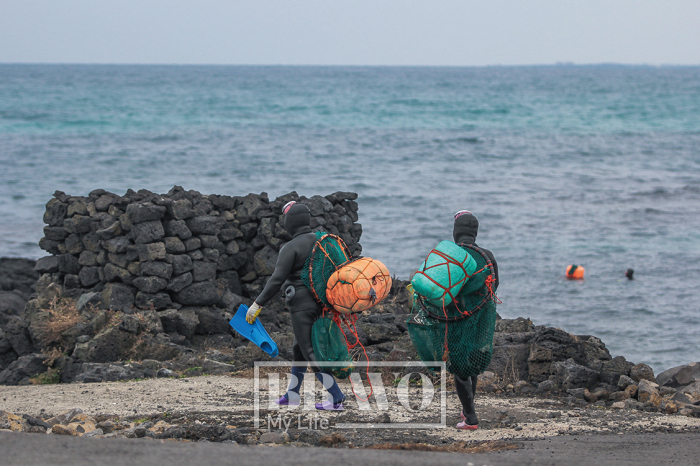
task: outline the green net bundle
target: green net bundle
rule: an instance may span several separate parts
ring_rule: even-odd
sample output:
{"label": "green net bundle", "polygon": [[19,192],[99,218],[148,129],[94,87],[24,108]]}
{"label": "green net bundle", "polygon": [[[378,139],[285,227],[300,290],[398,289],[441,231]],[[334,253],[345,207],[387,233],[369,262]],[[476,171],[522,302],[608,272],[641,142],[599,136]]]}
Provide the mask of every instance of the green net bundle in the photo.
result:
{"label": "green net bundle", "polygon": [[326,298],[326,289],[328,280],[338,267],[350,259],[350,255],[345,244],[342,239],[334,235],[324,232],[315,232],[317,239],[316,243],[304,265],[301,272],[301,280],[312,292],[315,298],[327,307],[331,307]]}
{"label": "green net bundle", "polygon": [[334,376],[340,379],[347,378],[351,373],[353,369],[353,363],[351,358],[343,335],[339,327],[331,318],[325,317],[321,317],[313,324],[311,336],[314,353],[318,362],[338,362],[338,364],[330,367],[324,367],[324,369],[332,372]]}
{"label": "green net bundle", "polygon": [[467,249],[477,263],[477,273],[470,278],[457,295],[455,302],[443,308],[432,305],[415,294],[411,315],[407,321],[409,334],[422,361],[446,361],[448,371],[462,378],[467,378],[482,373],[490,363],[493,352],[493,339],[496,317],[496,303],[487,284],[487,278],[494,272],[487,266],[487,258],[479,249]]}

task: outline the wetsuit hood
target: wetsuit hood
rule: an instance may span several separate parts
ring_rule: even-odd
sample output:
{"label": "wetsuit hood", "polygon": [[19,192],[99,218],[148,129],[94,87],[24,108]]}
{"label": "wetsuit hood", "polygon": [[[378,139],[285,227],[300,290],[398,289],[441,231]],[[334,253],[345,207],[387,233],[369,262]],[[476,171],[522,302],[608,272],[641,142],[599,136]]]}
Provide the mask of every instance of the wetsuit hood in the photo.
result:
{"label": "wetsuit hood", "polygon": [[[475,241],[478,231],[479,223],[476,217],[468,211],[459,211],[455,216],[453,231],[453,237],[456,244],[471,244],[476,245]],[[480,248],[487,256],[492,264],[495,277],[495,281],[493,289],[495,291],[499,285],[499,281],[498,266],[495,258],[493,254],[490,250],[484,248]]]}
{"label": "wetsuit hood", "polygon": [[311,233],[310,223],[311,217],[309,208],[303,204],[296,203],[291,206],[285,215],[284,220],[284,227],[291,236],[294,237],[300,234],[307,233]]}
{"label": "wetsuit hood", "polygon": [[478,220],[472,213],[461,213],[454,219],[453,236],[455,243],[459,244],[463,243],[470,244],[474,243],[477,235],[479,224]]}

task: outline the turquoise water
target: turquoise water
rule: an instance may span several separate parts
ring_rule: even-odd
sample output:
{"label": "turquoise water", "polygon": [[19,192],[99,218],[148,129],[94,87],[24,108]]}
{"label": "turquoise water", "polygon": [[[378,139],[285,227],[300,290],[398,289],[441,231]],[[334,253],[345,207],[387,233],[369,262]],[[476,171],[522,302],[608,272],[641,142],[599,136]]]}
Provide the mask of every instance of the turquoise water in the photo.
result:
{"label": "turquoise water", "polygon": [[[434,245],[451,236],[452,212],[466,207],[481,219],[479,243],[495,252],[501,271],[500,312],[503,317],[528,316],[538,323],[601,337],[614,354],[661,369],[700,359],[700,305],[695,295],[700,274],[700,67],[509,67],[473,68],[145,66],[0,65],[0,256],[39,257],[43,207],[56,189],[81,196],[98,187],[120,193],[129,188],[166,192],[175,184],[202,192],[237,195],[265,191],[274,197],[293,190],[308,196],[342,190],[359,192],[364,254],[381,259],[397,277],[407,279]],[[563,281],[565,266],[573,262],[586,267],[585,282]],[[623,274],[628,267],[634,268],[636,280],[627,282]]]}

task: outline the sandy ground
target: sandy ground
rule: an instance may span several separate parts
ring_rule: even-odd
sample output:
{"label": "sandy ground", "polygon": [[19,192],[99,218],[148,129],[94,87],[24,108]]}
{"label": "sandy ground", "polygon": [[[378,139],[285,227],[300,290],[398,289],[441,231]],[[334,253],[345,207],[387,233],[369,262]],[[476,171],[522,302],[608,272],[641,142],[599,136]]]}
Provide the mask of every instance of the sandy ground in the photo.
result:
{"label": "sandy ground", "polygon": [[[454,392],[447,392],[446,427],[414,427],[405,423],[440,423],[440,405],[436,400],[426,409],[412,412],[399,403],[396,388],[386,387],[387,404],[380,410],[373,399],[368,409],[353,396],[350,384],[345,380],[340,386],[348,397],[345,413],[319,412],[312,408],[286,407],[279,410],[268,410],[268,398],[275,399],[282,391],[274,383],[269,387],[265,376],[261,381],[258,430],[266,431],[268,413],[274,422],[279,416],[289,422],[290,432],[299,432],[309,427],[333,433],[340,432],[357,445],[368,445],[385,442],[422,442],[437,444],[457,441],[518,440],[584,434],[665,433],[700,432],[700,419],[623,409],[576,407],[556,399],[478,394],[476,401],[481,427],[476,431],[460,431],[453,427],[459,420],[458,400]],[[123,419],[163,415],[176,419],[178,414],[188,416],[188,421],[254,428],[254,383],[252,379],[223,376],[204,376],[178,379],[152,379],[128,382],[26,386],[5,386],[0,389],[0,410],[16,414],[53,415],[77,408],[90,415],[116,415]],[[409,390],[409,404],[414,409],[422,401],[417,387]],[[317,383],[317,401],[321,401],[321,386]],[[282,377],[279,385],[286,387],[286,379]],[[348,424],[357,426],[349,428],[340,428]]]}

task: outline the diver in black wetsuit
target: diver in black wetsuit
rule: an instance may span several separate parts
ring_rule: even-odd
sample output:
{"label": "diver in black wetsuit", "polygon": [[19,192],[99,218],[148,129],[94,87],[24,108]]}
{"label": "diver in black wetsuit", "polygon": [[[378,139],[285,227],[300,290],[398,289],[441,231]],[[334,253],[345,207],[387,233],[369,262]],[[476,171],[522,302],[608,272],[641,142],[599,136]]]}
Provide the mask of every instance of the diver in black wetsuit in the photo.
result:
{"label": "diver in black wetsuit", "polygon": [[[307,362],[318,378],[331,395],[333,400],[316,404],[316,409],[335,410],[343,410],[344,396],[331,374],[320,368],[315,357],[311,340],[311,329],[314,322],[320,317],[322,310],[321,306],[314,298],[311,292],[301,281],[300,273],[316,242],[316,237],[310,227],[310,212],[307,206],[292,201],[284,206],[284,227],[293,238],[280,249],[275,270],[262,291],[248,311],[245,319],[252,324],[259,314],[262,307],[284,286],[285,304],[290,311],[294,335],[293,362]],[[292,367],[292,375],[287,393],[276,402],[282,405],[299,404],[299,392],[307,367]]]}
{"label": "diver in black wetsuit", "polygon": [[[475,411],[474,400],[478,377],[473,376],[466,380],[454,375],[456,390],[463,408],[461,413],[462,421],[456,427],[461,429],[476,430],[478,423],[478,419]],[[478,231],[479,223],[476,217],[468,211],[460,211],[455,214],[453,233],[454,242],[460,245],[474,244],[476,246],[475,240]],[[479,247],[488,257],[492,262],[495,274],[495,280],[493,291],[495,292],[499,284],[498,266],[493,253],[485,248]]]}

